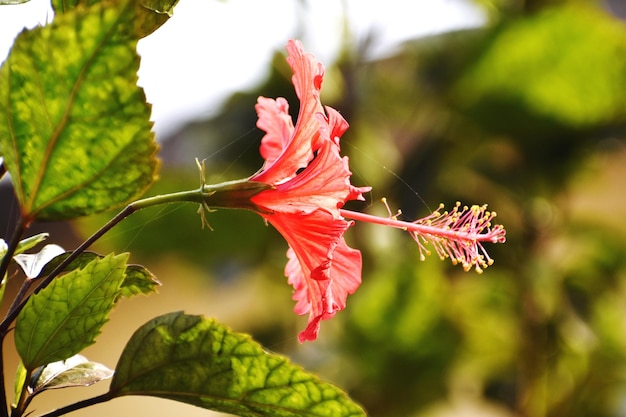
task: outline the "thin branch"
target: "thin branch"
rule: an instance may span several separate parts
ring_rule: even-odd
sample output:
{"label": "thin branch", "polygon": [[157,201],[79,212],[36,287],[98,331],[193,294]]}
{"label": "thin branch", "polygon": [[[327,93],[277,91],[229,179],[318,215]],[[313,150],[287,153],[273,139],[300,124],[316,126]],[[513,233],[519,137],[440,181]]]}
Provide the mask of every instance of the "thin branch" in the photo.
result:
{"label": "thin branch", "polygon": [[105,402],[115,398],[112,392],[107,392],[107,393],[94,397],[71,404],[42,415],[39,417],[58,417],[83,408]]}
{"label": "thin branch", "polygon": [[18,306],[22,299],[23,299],[34,282],[34,281],[28,278],[26,278],[21,286],[12,303],[8,310],[8,314],[9,314]]}
{"label": "thin branch", "polygon": [[[128,205],[80,245],[65,259],[46,277],[39,282],[33,293],[37,293],[47,286],[73,261],[81,254],[101,237],[116,225],[130,215],[141,209],[158,205],[180,202],[202,202],[205,191],[204,189],[195,190],[156,196],[138,200]],[[3,321],[0,324],[0,342],[1,342],[9,327],[16,318],[28,300],[28,296],[18,302],[7,314]],[[1,414],[0,417],[6,417]]]}
{"label": "thin branch", "polygon": [[[79,246],[45,278],[41,281],[35,289],[34,293],[38,292],[47,286],[57,276],[74,260],[90,246],[107,232],[121,221],[136,211],[132,204],[127,206],[114,217]],[[9,311],[4,319],[0,324],[0,337],[3,337],[11,324],[15,319],[26,303],[29,297],[27,297],[14,306],[13,310]]]}

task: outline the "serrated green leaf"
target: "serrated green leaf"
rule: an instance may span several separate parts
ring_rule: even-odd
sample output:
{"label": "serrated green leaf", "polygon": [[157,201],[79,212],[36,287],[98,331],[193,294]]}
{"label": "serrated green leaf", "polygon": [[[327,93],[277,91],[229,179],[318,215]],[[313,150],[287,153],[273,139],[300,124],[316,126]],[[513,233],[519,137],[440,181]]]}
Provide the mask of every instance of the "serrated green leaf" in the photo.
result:
{"label": "serrated green leaf", "polygon": [[139,9],[139,20],[136,31],[139,37],[144,37],[152,33],[166,22],[173,14],[174,8],[179,0],[143,0],[137,2]]}
{"label": "serrated green leaf", "polygon": [[101,328],[107,320],[110,312],[120,294],[120,286],[123,280],[128,254],[123,254],[116,256],[111,255],[90,262],[82,269],[73,271],[52,281],[50,285],[38,293],[32,295],[16,319],[15,337],[16,347],[24,365],[29,370],[70,357],[93,343]]}
{"label": "serrated green leaf", "polygon": [[321,381],[317,377],[290,363],[285,357],[267,352],[247,335],[235,333],[213,320],[178,312],[155,318],[140,328],[132,337],[125,348],[116,369],[110,389],[113,396],[134,395],[146,395],[171,399],[205,408],[246,417],[270,416],[275,417],[315,416],[325,417],[364,416],[364,411],[335,386]]}
{"label": "serrated green leaf", "polygon": [[[161,285],[157,278],[148,270],[144,267],[140,265],[128,265],[126,269],[124,279],[121,285],[121,296],[127,298],[136,295],[142,294],[147,295],[156,291],[157,287]],[[100,259],[103,257],[93,252],[83,252],[66,267],[64,271],[70,271],[83,267],[95,259]],[[38,277],[48,276],[57,266],[71,254],[71,252],[66,252],[56,257],[46,264]]]}
{"label": "serrated green leaf", "polygon": [[136,50],[137,5],[134,0],[103,1],[90,7],[78,7],[57,16],[50,25],[23,32],[19,35],[7,60],[0,69],[0,146],[20,204],[23,218],[50,220],[67,219],[104,210],[127,203],[141,194],[154,178],[158,163],[156,157],[157,145],[151,132],[150,109],[142,89],[136,85],[139,60]]}
{"label": "serrated green leaf", "polygon": [[179,0],[142,0],[141,5],[146,9],[158,14],[164,14],[168,16],[173,16],[174,8]]}
{"label": "serrated green leaf", "polygon": [[140,294],[147,295],[157,290],[157,287],[161,285],[160,281],[148,270],[144,267],[140,265],[128,265],[124,279],[121,285],[121,296],[127,298]]}
{"label": "serrated green leaf", "polygon": [[[178,2],[178,0],[140,0],[135,3],[136,20],[135,31],[135,35],[139,38],[145,37],[153,32],[165,23],[173,14],[174,7]],[[70,12],[77,7],[87,7],[96,4],[102,0],[52,0],[52,6],[55,13],[61,14]],[[115,0],[109,0],[110,2]]]}
{"label": "serrated green leaf", "polygon": [[70,387],[89,386],[112,377],[114,372],[102,364],[90,361],[85,357],[77,354],[65,360],[51,363],[42,367],[40,372],[35,372],[38,377],[29,388],[34,395],[48,389],[57,389]]}

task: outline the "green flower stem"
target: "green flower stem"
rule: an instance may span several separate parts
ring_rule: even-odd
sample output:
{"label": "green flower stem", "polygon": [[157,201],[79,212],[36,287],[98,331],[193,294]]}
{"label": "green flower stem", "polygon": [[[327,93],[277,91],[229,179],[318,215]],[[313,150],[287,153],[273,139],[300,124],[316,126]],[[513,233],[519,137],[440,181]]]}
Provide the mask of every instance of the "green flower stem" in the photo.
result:
{"label": "green flower stem", "polygon": [[[79,246],[44,279],[39,284],[34,291],[36,293],[43,289],[77,257],[107,232],[124,219],[139,210],[145,208],[161,204],[183,201],[188,201],[184,199],[201,193],[200,189],[192,192],[178,193],[152,197],[135,201],[127,206],[93,234]],[[28,298],[24,298],[9,311],[0,325],[0,337],[4,336],[8,328],[15,319],[25,304]],[[6,255],[11,255],[8,251]],[[5,256],[5,258],[10,258],[10,256]]]}
{"label": "green flower stem", "polygon": [[[271,185],[255,182],[251,182],[246,179],[242,179],[213,185],[203,185],[199,189],[156,196],[138,200],[127,206],[86,240],[78,247],[45,278],[41,281],[34,291],[36,293],[43,289],[77,257],[107,232],[124,219],[139,210],[150,207],[166,204],[185,202],[199,203],[202,207],[240,208],[255,209],[254,204],[250,202],[250,198],[261,191],[271,188]],[[8,328],[15,319],[29,298],[25,298],[12,308],[0,325],[0,338],[4,337]],[[3,263],[8,263],[13,253],[7,252]],[[22,233],[17,233],[17,243]]]}
{"label": "green flower stem", "polygon": [[142,199],[128,205],[136,211],[144,208],[171,203],[189,202],[201,204],[208,207],[225,208],[245,208],[256,209],[256,206],[250,202],[250,198],[262,191],[272,188],[272,186],[268,184],[241,179],[212,185],[203,185],[198,189],[155,196]]}

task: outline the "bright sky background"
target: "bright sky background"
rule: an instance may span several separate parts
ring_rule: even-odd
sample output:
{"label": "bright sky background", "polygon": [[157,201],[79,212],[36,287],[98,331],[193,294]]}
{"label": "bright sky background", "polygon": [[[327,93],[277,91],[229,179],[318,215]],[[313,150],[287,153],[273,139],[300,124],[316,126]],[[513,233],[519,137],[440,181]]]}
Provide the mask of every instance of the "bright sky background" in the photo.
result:
{"label": "bright sky background", "polygon": [[[372,33],[377,36],[372,53],[377,56],[391,53],[398,42],[419,36],[460,28],[480,25],[486,19],[481,11],[464,0],[311,0],[304,2],[300,0],[180,0],[171,19],[155,33],[140,42],[138,48],[142,61],[139,76],[149,101],[153,104],[153,117],[157,136],[162,137],[174,131],[186,121],[215,112],[221,102],[230,92],[251,87],[262,79],[274,51],[283,49],[287,40],[293,36],[302,40],[306,50],[315,54],[322,62],[331,63],[345,34],[343,17],[346,12],[353,39],[357,41]],[[33,0],[22,5],[12,6],[0,6],[0,60],[4,60],[16,35],[24,26],[31,27],[52,18],[49,0]]]}

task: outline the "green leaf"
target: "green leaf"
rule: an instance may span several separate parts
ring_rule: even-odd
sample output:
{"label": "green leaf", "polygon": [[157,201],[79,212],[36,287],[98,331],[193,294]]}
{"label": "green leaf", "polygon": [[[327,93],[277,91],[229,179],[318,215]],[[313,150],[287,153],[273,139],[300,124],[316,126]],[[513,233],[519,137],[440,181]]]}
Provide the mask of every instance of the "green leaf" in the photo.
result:
{"label": "green leaf", "polygon": [[27,371],[21,361],[18,365],[15,375],[14,385],[14,389],[15,399],[19,398],[26,382],[27,375]]}
{"label": "green leaf", "polygon": [[140,294],[147,295],[157,290],[157,287],[161,285],[160,281],[148,270],[144,267],[140,265],[128,265],[124,279],[121,285],[121,296],[127,298]]}
{"label": "green leaf", "polygon": [[0,5],[16,5],[26,3],[31,0],[0,0]]}
{"label": "green leaf", "polygon": [[44,241],[49,237],[49,233],[42,233],[26,238],[20,241],[16,249],[15,253],[18,254],[22,253],[32,248],[38,244]]}
{"label": "green leaf", "polygon": [[[144,37],[152,33],[166,22],[173,14],[174,7],[178,2],[178,0],[138,0],[135,4],[136,19],[135,34],[138,38]],[[83,7],[97,4],[101,0],[52,0],[52,6],[55,13],[60,14],[66,13],[71,11],[78,6]]]}
{"label": "green leaf", "polygon": [[15,337],[16,347],[24,365],[29,370],[70,357],[93,343],[101,328],[107,320],[110,312],[120,294],[120,287],[123,280],[128,254],[115,256],[111,255],[90,262],[82,269],[73,271],[55,280],[47,287],[38,293],[32,295],[16,319]]}
{"label": "green leaf", "polygon": [[164,14],[171,17],[173,14],[174,8],[178,1],[179,0],[144,0],[140,2],[142,7],[153,12],[157,14]]}
{"label": "green leaf", "polygon": [[158,147],[151,132],[150,109],[142,89],[136,85],[139,60],[136,50],[137,39],[136,30],[138,8],[134,0],[120,1],[103,1],[90,7],[76,7],[64,14],[57,15],[52,24],[19,34],[7,60],[0,69],[0,146],[21,207],[22,216],[27,219],[56,220],[72,218],[123,205],[138,197],[154,179],[158,163],[155,155]]}
{"label": "green leaf", "polygon": [[137,27],[137,32],[138,36],[143,37],[149,35],[165,23],[173,14],[174,8],[179,0],[142,0],[137,2],[139,10],[138,15],[139,19]]}
{"label": "green leaf", "polygon": [[[142,294],[147,295],[156,291],[157,287],[161,285],[157,278],[148,270],[144,267],[140,265],[128,265],[125,272],[124,279],[121,285],[121,296],[127,298],[135,295]],[[83,252],[66,267],[64,271],[70,271],[83,267],[95,259],[102,259],[102,256],[92,252]],[[64,260],[72,253],[66,252],[56,257],[46,264],[38,277],[43,277],[48,275]]]}
{"label": "green leaf", "polygon": [[56,15],[63,14],[71,11],[75,8],[80,5],[84,7],[93,5],[98,3],[101,0],[52,0],[51,4],[54,11]]}
{"label": "green leaf", "polygon": [[54,389],[83,386],[89,386],[112,377],[114,372],[102,364],[90,361],[85,357],[81,355],[75,355],[65,360],[54,362],[37,369],[34,374],[39,376],[33,381],[29,388],[34,395],[48,389]]}
{"label": "green leaf", "polygon": [[137,330],[125,348],[116,369],[110,388],[112,396],[135,395],[147,395],[170,399],[195,405],[200,407],[247,417],[344,416],[365,416],[364,411],[335,386],[321,381],[315,376],[290,363],[285,357],[267,352],[247,335],[233,333],[229,329],[213,320],[178,312],[155,318]]}

